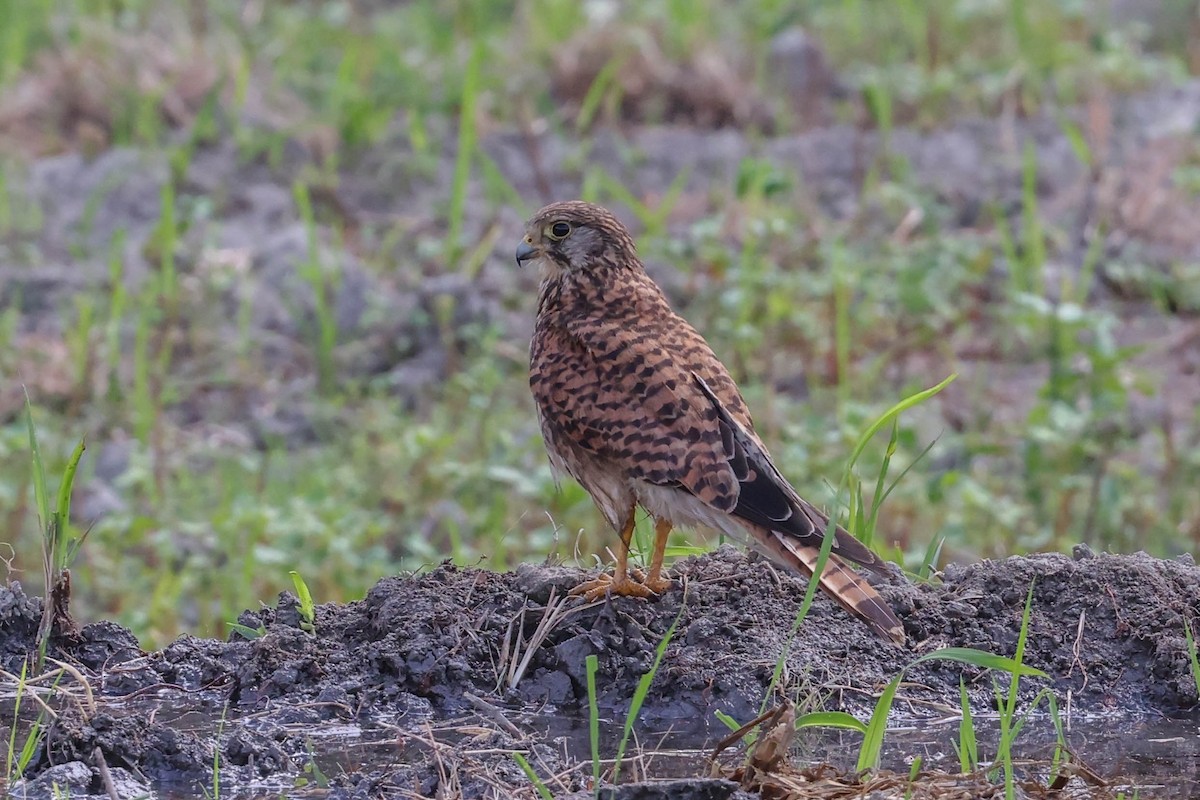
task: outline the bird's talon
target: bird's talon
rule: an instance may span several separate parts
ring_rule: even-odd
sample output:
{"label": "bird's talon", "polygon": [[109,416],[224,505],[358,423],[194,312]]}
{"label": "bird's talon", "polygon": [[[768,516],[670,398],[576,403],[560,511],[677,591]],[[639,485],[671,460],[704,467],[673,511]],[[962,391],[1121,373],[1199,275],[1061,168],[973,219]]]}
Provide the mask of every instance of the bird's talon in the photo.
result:
{"label": "bird's talon", "polygon": [[612,575],[605,573],[594,579],[580,584],[571,590],[569,594],[573,596],[582,596],[586,602],[594,602],[610,596],[620,596],[648,598],[655,594],[655,590],[640,582],[626,577],[620,580],[615,579]]}
{"label": "bird's talon", "polygon": [[630,566],[627,573],[637,582],[641,584],[657,595],[661,595],[669,591],[673,586],[672,581],[659,575],[654,577],[649,577],[639,568]]}
{"label": "bird's talon", "polygon": [[669,579],[660,576],[655,579],[646,579],[641,583],[657,595],[662,595],[669,591],[673,588],[673,582]]}

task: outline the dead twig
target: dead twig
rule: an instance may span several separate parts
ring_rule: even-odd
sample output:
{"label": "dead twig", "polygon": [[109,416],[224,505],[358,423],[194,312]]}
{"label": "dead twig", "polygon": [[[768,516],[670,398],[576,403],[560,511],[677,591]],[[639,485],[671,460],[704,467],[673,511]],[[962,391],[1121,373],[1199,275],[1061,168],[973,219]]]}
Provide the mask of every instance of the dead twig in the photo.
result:
{"label": "dead twig", "polygon": [[535,653],[556,627],[572,614],[588,606],[567,607],[566,598],[558,599],[557,588],[552,588],[540,621],[529,639],[525,641],[522,631],[525,614],[528,608],[523,608],[507,627],[502,645],[500,658],[501,674],[507,678],[507,685],[511,688],[516,688],[530,664]]}
{"label": "dead twig", "polygon": [[96,746],[93,750],[92,754],[92,758],[99,772],[107,794],[113,800],[121,800],[120,796],[117,790],[106,760],[100,747]]}

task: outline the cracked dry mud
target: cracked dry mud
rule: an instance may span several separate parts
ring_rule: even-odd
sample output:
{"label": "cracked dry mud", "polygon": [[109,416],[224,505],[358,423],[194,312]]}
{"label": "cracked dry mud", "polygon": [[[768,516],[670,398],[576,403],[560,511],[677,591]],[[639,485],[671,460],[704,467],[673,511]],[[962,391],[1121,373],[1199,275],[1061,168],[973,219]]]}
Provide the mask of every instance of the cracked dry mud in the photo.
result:
{"label": "cracked dry mud", "polygon": [[[359,602],[318,606],[314,634],[303,630],[295,599],[284,593],[275,607],[242,614],[241,624],[266,631],[253,641],[234,634],[228,642],[184,636],[159,652],[143,653],[130,633],[109,621],[86,625],[76,639],[56,642],[51,655],[73,665],[95,693],[92,708],[74,677],[59,685],[78,700],[55,699],[60,715],[13,796],[47,797],[53,783],[71,787],[72,797],[104,792],[103,762],[119,795],[154,790],[188,796],[211,784],[216,744],[223,791],[313,792],[319,766],[331,797],[431,796],[451,788],[468,797],[535,796],[509,751],[523,751],[542,776],[560,775],[555,792],[584,791],[591,764],[570,771],[571,763],[586,762],[586,658],[598,657],[597,698],[610,756],[639,678],[651,667],[657,647],[677,619],[635,729],[659,749],[709,746],[726,732],[715,711],[746,721],[756,715],[803,595],[804,582],[724,546],[711,554],[685,559],[674,566],[675,589],[651,602],[623,598],[591,605],[568,599],[544,639],[530,644],[546,613],[582,575],[576,568],[526,565],[508,574],[443,565],[423,574],[383,579]],[[867,717],[883,685],[917,655],[951,645],[1013,655],[1028,587],[1035,585],[1025,660],[1052,677],[1022,681],[1022,704],[1047,686],[1078,715],[1179,715],[1198,703],[1183,628],[1200,620],[1200,569],[1187,557],[1172,562],[1139,555],[1095,555],[1080,549],[1076,558],[1045,554],[950,568],[937,584],[892,583],[879,588],[905,621],[909,646],[886,644],[820,596],[787,651],[787,691],[802,701]],[[983,670],[951,662],[931,661],[913,667],[900,691],[895,722],[942,716],[957,706],[960,677],[980,714],[994,704],[993,684]],[[17,673],[33,648],[41,604],[14,585],[0,591],[0,657],[6,670]],[[686,781],[678,785],[622,787],[619,797],[734,797],[734,784]],[[510,675],[528,657],[516,686]]]}

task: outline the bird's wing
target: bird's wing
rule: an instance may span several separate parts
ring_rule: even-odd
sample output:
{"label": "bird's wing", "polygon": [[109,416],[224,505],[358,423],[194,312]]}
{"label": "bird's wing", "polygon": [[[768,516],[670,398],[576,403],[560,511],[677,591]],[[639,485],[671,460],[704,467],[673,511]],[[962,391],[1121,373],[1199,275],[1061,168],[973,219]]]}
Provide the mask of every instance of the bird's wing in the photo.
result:
{"label": "bird's wing", "polygon": [[[815,570],[830,518],[801,498],[777,470],[761,442],[726,411],[721,401],[701,376],[693,374],[694,381],[717,410],[723,438],[731,442],[734,455],[730,460],[739,483],[739,498],[733,512],[761,548],[778,561],[811,576]],[[857,573],[839,561],[838,555],[878,570],[885,563],[872,551],[839,526],[835,528],[831,551],[819,578],[821,586],[833,599],[884,637],[901,644],[905,641],[903,625],[875,589]]]}
{"label": "bird's wing", "polygon": [[[765,448],[755,435],[729,413],[716,393],[702,376],[694,374],[693,379],[717,413],[723,439],[733,455],[729,460],[739,484],[738,502],[731,513],[742,520],[796,540],[803,546],[820,548],[826,532],[830,517],[799,496],[791,485],[779,472]],[[883,563],[873,551],[838,525],[832,547],[833,553],[868,567],[882,567]]]}

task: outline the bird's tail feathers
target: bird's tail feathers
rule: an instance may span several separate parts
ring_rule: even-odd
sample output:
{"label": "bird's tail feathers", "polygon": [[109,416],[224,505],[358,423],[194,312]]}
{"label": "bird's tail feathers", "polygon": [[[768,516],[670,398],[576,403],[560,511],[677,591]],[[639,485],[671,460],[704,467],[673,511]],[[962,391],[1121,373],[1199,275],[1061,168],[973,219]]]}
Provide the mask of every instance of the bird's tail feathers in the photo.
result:
{"label": "bird's tail feathers", "polygon": [[[879,635],[898,644],[903,644],[905,640],[903,625],[890,607],[870,584],[860,575],[831,554],[827,560],[819,580],[822,589],[834,600],[853,615],[861,619]],[[806,575],[813,575],[819,556],[819,549],[801,543],[795,537],[771,531],[766,534],[767,542],[762,542],[775,557]]]}

